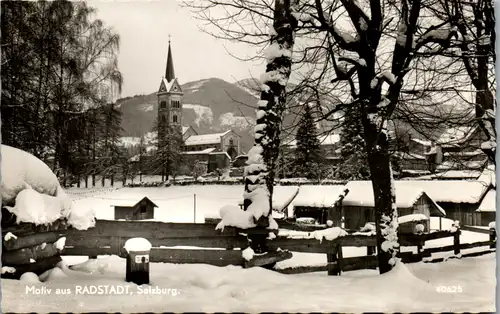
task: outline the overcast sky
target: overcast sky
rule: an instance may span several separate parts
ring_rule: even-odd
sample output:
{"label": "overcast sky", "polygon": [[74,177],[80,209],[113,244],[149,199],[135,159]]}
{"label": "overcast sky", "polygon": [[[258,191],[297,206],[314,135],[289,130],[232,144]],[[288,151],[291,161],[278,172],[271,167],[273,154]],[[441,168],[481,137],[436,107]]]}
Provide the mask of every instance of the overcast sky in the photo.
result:
{"label": "overcast sky", "polygon": [[156,91],[165,72],[168,41],[168,35],[171,34],[171,41],[175,72],[181,84],[188,82],[207,78],[216,77],[231,82],[254,76],[258,78],[265,67],[260,63],[244,62],[236,59],[227,53],[224,46],[232,53],[242,57],[248,55],[249,47],[239,44],[235,44],[216,39],[200,31],[198,27],[202,23],[194,18],[188,8],[182,8],[177,0],[166,0],[146,1],[142,0],[126,1],[119,1],[89,0],[89,4],[98,10],[97,17],[104,21],[106,25],[114,29],[121,37],[119,60],[119,66],[124,78],[124,84],[121,97],[150,93]]}

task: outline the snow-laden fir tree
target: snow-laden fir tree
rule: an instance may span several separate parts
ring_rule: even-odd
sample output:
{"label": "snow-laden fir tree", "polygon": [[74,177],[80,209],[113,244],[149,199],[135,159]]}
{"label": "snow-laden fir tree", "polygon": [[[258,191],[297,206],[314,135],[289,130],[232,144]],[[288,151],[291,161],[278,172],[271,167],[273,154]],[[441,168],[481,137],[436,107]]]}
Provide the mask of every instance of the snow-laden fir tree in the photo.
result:
{"label": "snow-laden fir tree", "polygon": [[336,174],[339,179],[348,180],[366,180],[370,179],[370,174],[366,150],[366,145],[363,136],[363,127],[361,121],[361,109],[354,106],[344,109],[344,119],[340,136],[341,144],[341,162],[337,168]]}
{"label": "snow-laden fir tree", "polygon": [[324,160],[324,156],[318,136],[312,106],[306,105],[303,112],[296,135],[296,145],[294,163],[294,173],[298,176],[310,179],[317,179],[321,176],[321,171]]}

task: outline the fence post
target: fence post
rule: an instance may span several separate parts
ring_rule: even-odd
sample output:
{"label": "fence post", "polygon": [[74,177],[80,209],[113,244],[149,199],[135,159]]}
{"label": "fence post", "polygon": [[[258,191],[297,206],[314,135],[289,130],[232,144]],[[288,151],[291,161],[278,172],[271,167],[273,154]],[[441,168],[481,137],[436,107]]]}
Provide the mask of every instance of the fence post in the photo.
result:
{"label": "fence post", "polygon": [[494,249],[496,246],[496,229],[492,227],[489,230],[489,239],[491,243],[490,244],[490,249]]}
{"label": "fence post", "polygon": [[196,223],[196,194],[194,194],[194,223]]}
{"label": "fence post", "polygon": [[375,254],[375,247],[373,246],[367,246],[367,255],[370,256]]}
{"label": "fence post", "polygon": [[460,254],[460,237],[461,231],[459,226],[456,227],[456,232],[454,234],[454,254],[456,255]]}
{"label": "fence post", "polygon": [[340,245],[336,245],[334,248],[334,253],[327,253],[327,257],[328,273],[329,276],[336,276],[340,275],[340,269],[341,271],[340,265],[340,261],[342,254]]}
{"label": "fence post", "polygon": [[126,282],[132,282],[138,285],[149,284],[150,280],[149,271],[150,270],[149,263],[150,257],[151,243],[147,240],[143,238],[133,238],[128,240],[125,244],[124,248],[127,252],[126,261]]}

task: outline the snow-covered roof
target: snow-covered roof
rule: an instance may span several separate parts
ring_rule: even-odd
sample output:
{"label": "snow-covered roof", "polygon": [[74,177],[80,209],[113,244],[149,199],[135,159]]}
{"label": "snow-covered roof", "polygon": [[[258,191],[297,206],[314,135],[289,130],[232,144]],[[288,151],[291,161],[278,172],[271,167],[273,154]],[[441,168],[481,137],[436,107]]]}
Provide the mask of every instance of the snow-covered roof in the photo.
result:
{"label": "snow-covered roof", "polygon": [[[332,134],[328,135],[318,136],[319,142],[320,140],[320,145],[334,145],[340,142],[340,135],[338,134]],[[296,140],[294,139],[288,142],[284,141],[284,145],[285,144],[293,148],[297,147],[296,146]]]}
{"label": "snow-covered roof", "polygon": [[460,127],[455,127],[447,129],[439,138],[437,141],[438,144],[445,145],[454,145],[462,143],[468,139],[472,135],[477,128],[474,126],[458,126]]}
{"label": "snow-covered roof", "polygon": [[485,195],[485,196],[478,209],[476,210],[479,212],[496,212],[496,190],[492,189]]}
{"label": "snow-covered roof", "polygon": [[[431,215],[434,214],[446,215],[445,211],[437,204],[435,199],[428,193],[424,186],[414,183],[427,182],[434,182],[432,181],[395,181],[396,201],[396,206],[399,208],[411,208],[420,197],[424,194],[428,196],[435,207],[437,211],[431,210]],[[374,207],[374,195],[371,181],[350,181],[345,187],[350,190],[346,197],[343,201],[343,205],[352,206]]]}
{"label": "snow-covered roof", "polygon": [[[349,192],[343,201],[343,205],[352,206],[360,206],[375,207],[373,189],[371,181],[351,181],[346,186]],[[424,190],[417,186],[401,186],[396,183],[396,206],[399,208],[411,208],[424,192]]]}
{"label": "snow-covered roof", "polygon": [[401,224],[410,222],[414,222],[426,220],[430,220],[430,218],[423,214],[419,213],[418,214],[414,214],[406,215],[398,217],[398,223]]}
{"label": "snow-covered roof", "polygon": [[408,152],[404,152],[398,151],[393,154],[403,159],[409,160],[410,159],[425,160],[426,158],[425,156],[414,153]]}
{"label": "snow-covered roof", "polygon": [[427,180],[446,179],[450,180],[451,179],[461,179],[476,180],[481,174],[482,173],[476,170],[449,170],[444,172],[430,175],[428,175],[422,176],[414,179],[419,180]]}
{"label": "snow-covered roof", "polygon": [[478,149],[477,150],[469,152],[462,152],[464,151],[456,152],[448,152],[444,153],[445,158],[446,157],[450,156],[457,157],[472,157],[480,155],[483,155],[484,153],[482,150]]}
{"label": "snow-covered roof", "polygon": [[432,180],[428,181],[420,180],[401,180],[396,182],[396,192],[400,187],[409,186],[423,189],[430,198],[436,202],[464,203],[475,204],[479,202],[488,189],[488,185],[478,181],[452,180]]}
{"label": "snow-covered roof", "polygon": [[475,169],[481,169],[485,166],[486,160],[487,159],[480,161],[457,161],[451,160],[445,161],[438,165],[437,168],[438,171],[443,171],[452,170],[455,168],[459,167],[472,170]]}
{"label": "snow-covered roof", "polygon": [[182,128],[182,134],[185,134],[188,130],[190,127],[184,126]]}
{"label": "snow-covered roof", "polygon": [[221,133],[206,134],[200,135],[193,135],[187,138],[185,142],[186,147],[187,146],[198,145],[215,144],[219,144],[221,142],[221,138],[231,132],[233,131],[229,130],[228,131]]}
{"label": "snow-covered roof", "polygon": [[298,194],[291,204],[294,206],[321,207],[331,207],[337,200],[340,194],[342,194],[346,187],[343,185],[326,185],[314,186],[304,185],[301,186]]}
{"label": "snow-covered roof", "polygon": [[205,149],[200,151],[190,151],[184,152],[184,154],[189,155],[206,154],[212,153],[215,149],[216,148],[207,148],[209,149]]}
{"label": "snow-covered roof", "polygon": [[421,145],[426,146],[432,146],[432,142],[428,140],[423,140],[415,138],[412,138],[411,140]]}
{"label": "snow-covered roof", "polygon": [[495,166],[493,165],[488,165],[476,180],[480,182],[487,185],[492,185],[490,186],[496,187],[496,177]]}

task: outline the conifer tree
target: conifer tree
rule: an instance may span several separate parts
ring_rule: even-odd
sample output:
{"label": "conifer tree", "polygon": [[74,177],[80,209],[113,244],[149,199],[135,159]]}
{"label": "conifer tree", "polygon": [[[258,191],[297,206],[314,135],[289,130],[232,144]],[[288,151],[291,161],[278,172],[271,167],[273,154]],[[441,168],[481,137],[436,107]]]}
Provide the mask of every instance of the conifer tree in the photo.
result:
{"label": "conifer tree", "polygon": [[310,106],[305,106],[303,115],[299,123],[299,127],[296,134],[296,145],[294,167],[295,172],[298,176],[305,177],[309,179],[315,179],[319,178],[321,171],[323,159],[323,154],[317,134],[317,130],[314,119],[312,109]]}
{"label": "conifer tree", "polygon": [[353,106],[345,109],[344,112],[344,119],[341,134],[341,161],[337,168],[337,178],[345,180],[366,180],[370,179],[370,173],[369,169],[365,143],[363,137],[363,129],[361,119],[361,113],[360,109]]}

